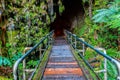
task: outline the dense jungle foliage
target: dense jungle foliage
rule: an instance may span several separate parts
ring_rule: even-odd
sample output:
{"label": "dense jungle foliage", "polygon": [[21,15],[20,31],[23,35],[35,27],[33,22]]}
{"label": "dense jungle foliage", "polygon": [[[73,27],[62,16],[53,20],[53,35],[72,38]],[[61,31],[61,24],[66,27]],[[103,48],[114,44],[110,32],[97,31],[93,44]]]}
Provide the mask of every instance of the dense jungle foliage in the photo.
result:
{"label": "dense jungle foliage", "polygon": [[[12,67],[16,60],[23,55],[24,54],[22,54],[25,47],[30,47],[34,45],[39,42],[42,37],[46,35],[49,31],[49,27],[48,26],[52,20],[50,19],[51,15],[49,11],[48,10],[48,1],[32,0],[26,1],[28,0],[1,0],[0,3],[0,38],[0,79],[2,78],[1,76],[5,76],[10,78],[11,77],[12,79]],[[55,18],[55,15],[52,15],[53,19]],[[4,78],[3,80],[5,80]]]}
{"label": "dense jungle foliage", "polygon": [[92,4],[88,1],[87,0],[83,0],[83,4],[87,3],[89,4],[91,8],[86,8],[86,5],[84,5],[85,10],[84,21],[84,22],[81,27],[81,24],[76,25],[74,32],[79,36],[84,38],[91,44],[95,46],[102,47],[106,49],[107,49],[107,51],[109,55],[114,57],[116,58],[120,57],[120,55],[118,54],[120,50],[120,25],[119,21],[120,11],[120,1],[118,0],[113,0],[115,1],[108,0],[104,1],[100,0],[93,1]]}
{"label": "dense jungle foliage", "polygon": [[[49,0],[0,0],[0,79],[5,80],[9,80],[6,78],[13,78],[12,71],[13,64],[14,64],[16,60],[22,56],[23,51],[25,47],[30,47],[34,45],[39,42],[39,40],[49,32],[49,25],[56,17],[56,13],[51,14],[50,10],[49,9]],[[84,20],[82,24],[81,25],[81,20],[77,21],[80,22],[76,25],[74,29],[74,33],[78,36],[84,38],[85,40],[86,41],[94,46],[98,47],[102,47],[106,49],[107,50],[107,54],[114,58],[118,60],[120,60],[120,0],[104,0],[106,1],[100,0],[81,0],[83,1],[83,5],[85,12],[84,16]],[[59,0],[59,13],[61,14],[65,8],[64,7],[61,2],[61,0]],[[84,57],[89,60],[88,56],[92,57],[91,53],[93,52],[86,48],[86,52],[88,55]],[[114,66],[112,66],[108,61],[108,69],[110,70],[114,70]],[[100,67],[104,67],[102,61],[100,66]],[[109,80],[115,80],[110,77]],[[109,73],[109,75],[113,75],[113,73]],[[112,71],[116,74],[118,73],[114,71]],[[104,74],[100,74],[101,77]]]}
{"label": "dense jungle foliage", "polygon": [[[84,19],[83,23],[81,25],[81,19],[79,19],[79,21],[75,28],[74,33],[76,34],[80,37],[84,38],[87,42],[96,47],[101,47],[105,49],[106,49],[107,55],[108,55],[118,60],[120,60],[120,0],[104,0],[106,1],[100,0],[83,0],[83,4],[85,12]],[[100,70],[104,68],[104,59],[93,51],[91,49],[87,48],[85,54],[85,59],[89,61],[87,62],[90,62],[91,66],[93,66],[95,71],[96,71]],[[114,78],[118,77],[116,75],[117,73],[116,69],[111,62],[107,61],[107,74],[108,79],[106,80],[117,80]],[[104,74],[102,73],[98,73],[99,76],[104,80]],[[88,5],[90,6],[86,6],[86,4]]]}

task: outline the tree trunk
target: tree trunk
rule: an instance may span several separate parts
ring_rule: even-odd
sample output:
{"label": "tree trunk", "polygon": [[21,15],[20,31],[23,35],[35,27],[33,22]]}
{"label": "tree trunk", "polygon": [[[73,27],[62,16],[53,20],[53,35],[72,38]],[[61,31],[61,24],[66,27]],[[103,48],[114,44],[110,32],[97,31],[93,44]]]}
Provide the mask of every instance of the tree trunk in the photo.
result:
{"label": "tree trunk", "polygon": [[1,35],[2,47],[5,47],[7,38],[7,33],[6,29],[7,21],[5,20],[4,24],[1,28]]}
{"label": "tree trunk", "polygon": [[3,0],[1,0],[3,10],[5,10],[5,1]]}
{"label": "tree trunk", "polygon": [[89,0],[89,15],[91,21],[92,19],[92,0]]}
{"label": "tree trunk", "polygon": [[1,39],[2,43],[2,47],[4,47],[6,43],[5,37],[6,31],[6,27],[2,27],[1,31],[2,29]]}
{"label": "tree trunk", "polygon": [[53,0],[48,0],[48,12],[50,16],[51,22],[53,22]]}
{"label": "tree trunk", "polygon": [[7,22],[6,20],[4,24],[1,28],[1,38],[2,46],[1,50],[2,56],[3,56],[7,57],[8,55],[7,56],[8,52],[8,51],[6,47],[6,43],[8,38],[7,36],[7,32],[6,27]]}

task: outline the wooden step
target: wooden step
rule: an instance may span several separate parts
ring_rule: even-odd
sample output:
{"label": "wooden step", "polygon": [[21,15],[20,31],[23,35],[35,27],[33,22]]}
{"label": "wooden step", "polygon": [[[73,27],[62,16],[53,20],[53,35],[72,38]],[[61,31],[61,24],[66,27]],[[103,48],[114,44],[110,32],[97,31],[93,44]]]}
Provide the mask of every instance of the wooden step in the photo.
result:
{"label": "wooden step", "polygon": [[50,54],[49,60],[48,62],[45,70],[44,73],[42,80],[86,80],[86,79],[82,71],[74,57],[70,49],[70,47],[67,43],[63,37],[60,37],[55,39],[55,43],[53,45],[52,50]]}

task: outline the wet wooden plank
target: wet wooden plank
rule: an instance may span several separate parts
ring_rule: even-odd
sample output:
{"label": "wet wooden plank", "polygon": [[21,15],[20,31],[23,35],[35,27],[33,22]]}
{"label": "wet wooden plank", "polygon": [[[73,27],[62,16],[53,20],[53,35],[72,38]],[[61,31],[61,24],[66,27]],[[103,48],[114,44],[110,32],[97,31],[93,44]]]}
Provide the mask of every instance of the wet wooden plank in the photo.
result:
{"label": "wet wooden plank", "polygon": [[82,72],[80,68],[46,68],[44,75],[46,76],[47,75],[53,75],[57,74],[61,75],[62,74],[67,75],[71,74],[69,75],[76,75],[83,76]]}
{"label": "wet wooden plank", "polygon": [[43,80],[84,80],[86,79],[82,76],[74,75],[73,74],[71,75],[67,75],[63,74],[65,75],[48,75],[43,78]]}
{"label": "wet wooden plank", "polygon": [[76,62],[68,63],[62,63],[58,62],[60,63],[48,63],[47,68],[79,68],[78,64]]}

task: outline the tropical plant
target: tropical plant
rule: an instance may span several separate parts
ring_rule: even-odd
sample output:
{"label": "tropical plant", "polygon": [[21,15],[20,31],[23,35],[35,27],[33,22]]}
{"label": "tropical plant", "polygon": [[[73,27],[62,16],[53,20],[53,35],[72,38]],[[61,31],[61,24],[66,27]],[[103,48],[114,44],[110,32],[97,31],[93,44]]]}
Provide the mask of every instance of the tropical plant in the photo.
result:
{"label": "tropical plant", "polygon": [[105,8],[97,10],[96,11],[97,14],[93,17],[94,22],[99,23],[106,23],[106,26],[110,26],[109,27],[114,29],[117,28],[118,28],[118,31],[120,29],[119,25],[120,26],[119,20],[120,22],[120,9],[119,2],[120,4],[119,0],[115,0],[115,2],[112,2],[108,5],[111,6],[106,9],[107,8]]}
{"label": "tropical plant", "polygon": [[[39,42],[39,40],[49,32],[49,28],[47,27],[50,23],[50,16],[48,15],[49,13],[47,11],[47,3],[44,1],[39,1],[41,2],[34,0],[28,1],[28,2],[25,0],[21,1],[23,0],[13,0],[11,1],[8,0],[4,1],[4,3],[5,9],[3,13],[3,14],[7,15],[7,23],[8,21],[6,28],[8,36],[9,35],[13,35],[14,31],[15,32],[14,36],[10,37],[13,39],[8,39],[6,40],[10,40],[6,42],[5,49],[3,49],[7,52],[5,57],[7,59],[12,63],[18,59],[18,58],[22,56],[22,53],[25,47],[28,46],[32,46]],[[0,47],[1,49],[1,44],[2,44],[0,40]],[[1,60],[4,59],[4,58],[1,58]],[[1,35],[1,30],[0,33]],[[3,57],[3,55],[1,56]],[[8,64],[9,66],[9,63]]]}
{"label": "tropical plant", "polygon": [[[86,24],[81,25],[77,25],[79,26],[75,27],[74,33],[78,35],[80,37],[84,38],[85,40],[86,41],[94,46],[97,46],[105,48],[107,52],[107,56],[108,55],[116,59],[120,60],[120,51],[118,51],[118,43],[117,43],[119,38],[120,32],[120,0],[115,0],[112,2],[108,2],[108,0],[105,1],[101,0],[95,0],[95,3],[93,5],[93,12],[92,14],[94,15],[91,21],[90,18],[88,14],[88,9],[84,8],[85,10],[86,16],[84,20],[84,23]],[[110,62],[108,60],[107,64],[108,72],[107,70],[108,76],[108,80],[115,80],[117,76],[117,70],[114,65]],[[84,56],[86,60],[91,61],[89,60],[97,61],[93,59],[95,59],[95,55],[93,55],[94,53],[90,50],[87,47],[86,51],[86,55]],[[99,70],[104,68],[104,63],[101,59],[100,62]],[[100,78],[102,78],[102,80],[103,80],[104,73],[99,73]],[[89,0],[82,0],[84,1],[83,3],[85,4],[89,2]],[[94,64],[97,65],[99,65],[99,63]],[[98,68],[94,69],[96,70],[97,69],[98,71]]]}
{"label": "tropical plant", "polygon": [[[108,34],[109,31],[109,35],[107,36],[110,36],[106,38],[111,38],[107,40],[113,39],[112,40],[113,45],[116,46],[116,45],[113,44],[116,44],[117,44],[116,41],[120,42],[119,41],[120,27],[120,22],[119,24],[120,18],[120,6],[119,5],[120,1],[116,0],[115,1],[110,3],[108,8],[105,8],[97,10],[95,16],[93,18],[94,22],[97,23],[103,24],[103,27],[106,28]],[[118,42],[118,49],[119,48],[119,44],[120,45]]]}
{"label": "tropical plant", "polygon": [[11,62],[10,61],[10,60],[4,57],[0,56],[0,66],[12,66]]}

